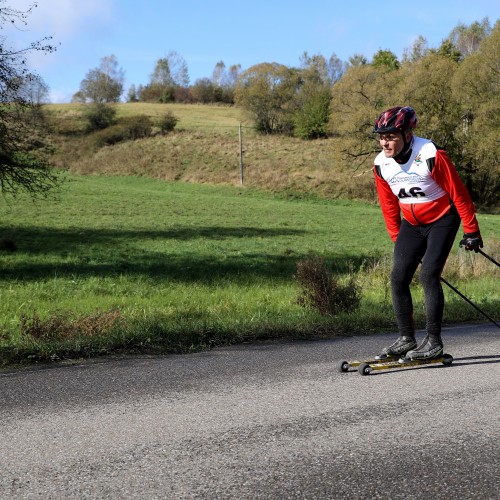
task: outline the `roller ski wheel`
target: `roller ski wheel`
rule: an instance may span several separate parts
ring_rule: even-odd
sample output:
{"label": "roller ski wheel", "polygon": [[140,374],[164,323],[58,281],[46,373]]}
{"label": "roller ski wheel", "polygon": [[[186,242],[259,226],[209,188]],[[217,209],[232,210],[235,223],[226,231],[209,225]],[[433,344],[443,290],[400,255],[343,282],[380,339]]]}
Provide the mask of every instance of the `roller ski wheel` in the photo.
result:
{"label": "roller ski wheel", "polygon": [[443,354],[442,357],[442,362],[444,366],[450,366],[453,362],[453,356],[449,354]]}
{"label": "roller ski wheel", "polygon": [[358,366],[358,373],[364,376],[368,375],[373,371],[379,371],[412,367],[437,364],[441,363],[445,366],[451,366],[453,362],[453,357],[449,354],[444,354],[433,359],[421,360],[412,360],[407,358],[403,358],[396,360],[373,363],[363,363]]}
{"label": "roller ski wheel", "polygon": [[347,361],[340,361],[337,365],[337,367],[338,371],[344,373],[348,371],[351,366],[349,362]]}
{"label": "roller ski wheel", "polygon": [[372,367],[367,363],[363,363],[358,366],[358,373],[363,376],[366,376],[370,374],[372,370]]}

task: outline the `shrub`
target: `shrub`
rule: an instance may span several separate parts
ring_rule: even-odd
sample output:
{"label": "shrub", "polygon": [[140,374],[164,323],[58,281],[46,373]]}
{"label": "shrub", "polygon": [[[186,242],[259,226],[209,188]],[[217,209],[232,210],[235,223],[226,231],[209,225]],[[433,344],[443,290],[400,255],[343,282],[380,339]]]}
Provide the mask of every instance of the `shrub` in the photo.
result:
{"label": "shrub", "polygon": [[121,125],[117,124],[100,131],[95,134],[95,143],[96,147],[100,147],[113,145],[120,142],[127,140],[127,132],[126,128]]}
{"label": "shrub", "polygon": [[134,140],[148,137],[151,135],[152,127],[152,123],[149,117],[142,115],[122,118],[120,122],[96,133],[95,140],[96,147],[100,147],[110,145],[129,140]]}
{"label": "shrub", "polygon": [[117,111],[114,107],[103,103],[96,103],[88,106],[84,113],[84,117],[87,122],[87,131],[90,132],[107,128],[114,123]]}
{"label": "shrub", "polygon": [[168,112],[158,118],[156,122],[156,126],[164,133],[172,131],[176,126],[179,120],[172,112],[168,111]]}
{"label": "shrub", "polygon": [[359,306],[361,298],[360,288],[357,284],[354,277],[352,275],[345,285],[341,285],[328,269],[323,259],[317,256],[313,256],[304,260],[297,262],[297,271],[295,277],[298,281],[301,287],[301,294],[298,300],[299,304],[305,307],[316,309],[321,315],[336,315],[342,312],[348,313],[356,310]]}
{"label": "shrub", "polygon": [[209,103],[213,103],[215,100],[214,94],[215,96],[214,84],[211,79],[207,78],[203,78],[197,80],[191,88],[191,92],[194,99],[198,102],[206,104]]}
{"label": "shrub", "polygon": [[314,139],[327,136],[330,112],[330,97],[329,93],[323,92],[311,96],[298,111],[294,114],[294,122],[295,126],[294,133],[297,137],[304,139]]}
{"label": "shrub", "polygon": [[152,121],[148,116],[144,115],[139,115],[123,118],[119,123],[125,128],[126,132],[127,139],[132,140],[144,138],[151,136],[152,126]]}

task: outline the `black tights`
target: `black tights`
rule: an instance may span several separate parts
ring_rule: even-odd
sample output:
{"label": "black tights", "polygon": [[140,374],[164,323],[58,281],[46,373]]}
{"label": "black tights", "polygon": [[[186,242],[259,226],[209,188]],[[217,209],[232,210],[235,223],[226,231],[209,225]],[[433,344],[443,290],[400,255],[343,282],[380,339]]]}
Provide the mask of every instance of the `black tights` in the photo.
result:
{"label": "black tights", "polygon": [[453,244],[460,222],[458,213],[454,210],[449,214],[444,216],[436,222],[423,226],[413,226],[403,219],[394,250],[394,260],[391,278],[392,299],[400,336],[414,336],[413,311],[412,297],[410,291],[410,284],[419,264],[422,263],[419,278],[424,290],[426,318],[426,330],[429,337],[440,338],[444,304],[444,297],[440,279],[442,271]]}

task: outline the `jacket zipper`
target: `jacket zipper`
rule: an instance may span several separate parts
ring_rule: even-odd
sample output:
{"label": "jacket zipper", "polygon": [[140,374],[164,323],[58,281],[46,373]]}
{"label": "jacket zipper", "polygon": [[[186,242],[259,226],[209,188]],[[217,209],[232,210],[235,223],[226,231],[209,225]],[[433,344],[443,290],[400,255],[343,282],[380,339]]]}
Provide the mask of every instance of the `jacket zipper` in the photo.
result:
{"label": "jacket zipper", "polygon": [[422,225],[415,214],[414,208],[415,204],[411,204],[411,208],[412,216],[413,216],[415,221],[417,225],[421,226]]}

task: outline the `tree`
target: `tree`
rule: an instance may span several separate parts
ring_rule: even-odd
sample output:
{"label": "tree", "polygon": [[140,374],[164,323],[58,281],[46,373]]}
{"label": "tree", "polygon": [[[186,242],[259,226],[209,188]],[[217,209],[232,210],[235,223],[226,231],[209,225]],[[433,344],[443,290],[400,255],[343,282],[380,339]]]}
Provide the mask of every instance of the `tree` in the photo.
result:
{"label": "tree", "polygon": [[361,54],[354,54],[353,56],[349,57],[348,66],[351,67],[355,67],[364,65],[368,64],[368,59],[367,61],[366,57]]}
{"label": "tree", "polygon": [[174,80],[171,74],[169,62],[167,58],[159,58],[156,63],[154,70],[150,77],[150,82],[144,89],[143,94],[144,100],[160,102],[164,103],[173,101]]}
{"label": "tree", "polygon": [[103,103],[108,103],[119,102],[123,92],[124,80],[124,71],[119,67],[115,54],[101,58],[99,67],[90,70],[80,85],[80,90],[74,97],[84,102]]}
{"label": "tree", "polygon": [[329,89],[317,89],[313,92],[308,94],[302,105],[295,113],[294,118],[294,132],[296,136],[305,139],[315,139],[328,136],[328,126],[330,111],[331,96]]}
{"label": "tree", "polygon": [[231,104],[235,104],[234,103],[235,90],[240,76],[241,66],[240,64],[232,64],[226,72],[224,76],[224,81],[223,90],[224,88],[223,97],[223,102]]}
{"label": "tree", "polygon": [[187,86],[189,83],[189,79],[187,65],[184,59],[179,54],[174,51],[170,51],[166,57],[158,59],[153,72],[150,78],[150,83],[159,85],[164,87],[175,86]]}
{"label": "tree", "polygon": [[[40,120],[35,120],[46,92],[47,88],[42,79],[29,70],[25,56],[32,51],[53,52],[56,48],[50,43],[50,37],[31,43],[27,48],[15,49],[8,46],[5,37],[0,37],[0,187],[2,192],[15,195],[22,191],[29,193],[32,197],[46,197],[59,183],[59,176],[47,163],[43,156],[44,138]],[[27,20],[36,4],[24,12],[4,6],[5,1],[0,0],[0,30],[4,26],[12,26],[27,25]]]}
{"label": "tree", "polygon": [[127,94],[127,102],[138,102],[138,92],[134,84],[132,84],[129,88],[129,90]]}
{"label": "tree", "polygon": [[394,70],[399,68],[400,64],[395,54],[389,50],[383,50],[381,49],[373,56],[372,65],[376,67],[385,68],[390,70]]}
{"label": "tree", "polygon": [[410,48],[404,49],[403,60],[404,63],[411,62],[415,62],[420,60],[427,55],[429,51],[428,44],[426,38],[420,35],[415,41]]}
{"label": "tree", "polygon": [[340,80],[343,75],[347,69],[348,64],[340,59],[334,52],[328,60],[328,64],[327,68],[328,72],[328,80],[333,84]]}
{"label": "tree", "polygon": [[399,82],[401,78],[399,70],[389,71],[384,67],[376,67],[371,64],[350,67],[342,78],[332,89],[332,97],[330,121],[330,129],[334,136],[339,138],[338,157],[339,163],[355,170],[365,166],[371,160],[374,153],[379,150],[372,131],[375,119],[382,110],[399,104],[406,105],[399,95]]}
{"label": "tree", "polygon": [[234,90],[237,84],[241,70],[241,65],[239,64],[234,64],[230,66],[228,72],[227,70],[226,81],[227,85]]}
{"label": "tree", "polygon": [[453,93],[460,105],[461,113],[461,119],[456,131],[461,147],[462,160],[461,165],[467,176],[468,185],[474,197],[480,204],[489,205],[498,205],[498,194],[500,190],[500,145],[498,139],[500,135],[500,123],[498,119],[500,115],[500,21],[498,21],[489,36],[484,39],[473,54],[465,58],[455,73],[452,82]]}
{"label": "tree", "polygon": [[371,174],[371,162],[379,147],[372,132],[374,119],[383,110],[396,105],[409,105],[415,108],[419,117],[417,134],[431,139],[446,149],[469,188],[475,203],[486,206],[498,206],[498,193],[500,189],[500,148],[498,140],[500,132],[500,20],[489,35],[485,36],[472,54],[463,57],[452,40],[446,38],[438,49],[427,49],[425,41],[422,37],[417,40],[401,66],[397,68],[390,53],[378,53],[374,59],[378,64],[365,64],[351,65],[342,77],[332,88],[330,123],[330,133],[335,144],[332,162],[340,168],[353,169],[363,169],[364,176],[359,175],[356,183],[354,196],[365,197],[368,189],[375,196]]}
{"label": "tree", "polygon": [[222,60],[215,64],[216,65],[213,71],[212,76],[212,81],[215,86],[223,87],[224,83],[224,75],[226,68],[225,64]]}
{"label": "tree", "polygon": [[172,80],[172,82],[175,86],[186,87],[189,85],[189,75],[187,63],[183,57],[175,51],[171,51],[167,54],[166,59],[168,63]]}
{"label": "tree", "polygon": [[332,54],[328,60],[320,54],[309,56],[307,52],[304,52],[300,59],[302,69],[314,72],[323,84],[330,86],[340,79],[344,73],[347,65],[338,58],[336,54]]}
{"label": "tree", "polygon": [[300,58],[302,72],[305,77],[317,84],[322,85],[331,85],[329,78],[327,66],[327,62],[324,56],[320,54],[318,54],[311,56],[305,51]]}
{"label": "tree", "polygon": [[485,39],[491,32],[491,26],[488,18],[486,17],[480,22],[475,22],[468,26],[462,23],[458,24],[452,31],[448,39],[464,58],[474,53],[479,47],[483,39]]}
{"label": "tree", "polygon": [[277,63],[262,63],[251,67],[240,76],[235,95],[236,103],[254,115],[257,130],[265,134],[276,133],[289,133],[293,132],[294,99],[301,84],[301,76],[300,71]]}
{"label": "tree", "polygon": [[187,87],[189,83],[189,79],[187,65],[184,59],[176,51],[170,51],[166,57],[157,60],[153,72],[150,77],[150,82],[142,90],[140,96],[140,100],[144,101],[165,103],[175,101],[176,91],[178,89]]}
{"label": "tree", "polygon": [[161,58],[157,60],[153,73],[152,72],[150,79],[150,83],[166,87],[174,85],[174,81],[170,71],[170,66],[167,58]]}
{"label": "tree", "polygon": [[446,39],[442,41],[440,47],[436,50],[431,50],[430,52],[449,59],[455,62],[459,62],[462,58],[461,52],[457,48],[450,39]]}
{"label": "tree", "polygon": [[194,99],[198,102],[205,104],[211,103],[215,102],[215,94],[214,85],[211,79],[205,77],[197,80],[191,88],[191,93]]}
{"label": "tree", "polygon": [[213,100],[216,102],[221,102],[225,99],[223,99],[225,80],[226,68],[225,64],[221,59],[216,65],[214,69],[212,74],[213,94]]}
{"label": "tree", "polygon": [[[293,100],[292,106],[295,110],[294,115],[294,134],[304,139],[314,139],[327,136],[331,97],[330,91],[331,87],[340,77],[337,71],[342,71],[342,64],[334,54],[328,62],[321,54],[310,56],[305,51],[301,58],[302,68],[300,72],[301,81]],[[335,68],[329,65],[331,63],[336,64]]]}
{"label": "tree", "polygon": [[440,146],[446,149],[448,153],[458,166],[462,163],[460,149],[457,139],[456,129],[461,123],[460,109],[457,101],[453,96],[451,83],[459,65],[451,58],[430,51],[427,56],[413,63],[403,66],[399,73],[401,77],[398,92],[403,102],[408,102],[416,109],[419,118],[418,133],[424,137],[430,138]]}
{"label": "tree", "polygon": [[239,72],[241,68],[240,64],[230,66],[229,70],[221,59],[216,65],[213,71],[211,81],[213,89],[213,102],[222,102],[231,104],[234,103],[234,93],[239,76]]}
{"label": "tree", "polygon": [[20,86],[19,91],[25,100],[39,106],[48,102],[49,100],[49,87],[39,75],[35,74],[29,74],[24,80],[20,82]]}
{"label": "tree", "polygon": [[427,56],[415,62],[409,62],[396,69],[390,69],[384,63],[379,66],[368,65],[349,68],[343,78],[332,88],[332,111],[330,123],[333,134],[342,138],[340,146],[344,161],[355,169],[364,165],[374,152],[378,150],[378,145],[373,139],[372,129],[375,118],[381,111],[395,105],[410,105],[415,108],[419,117],[419,134],[430,138],[446,149],[458,164],[460,159],[456,130],[460,122],[460,112],[458,104],[452,94],[451,83],[458,66],[452,59],[430,51]]}

